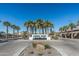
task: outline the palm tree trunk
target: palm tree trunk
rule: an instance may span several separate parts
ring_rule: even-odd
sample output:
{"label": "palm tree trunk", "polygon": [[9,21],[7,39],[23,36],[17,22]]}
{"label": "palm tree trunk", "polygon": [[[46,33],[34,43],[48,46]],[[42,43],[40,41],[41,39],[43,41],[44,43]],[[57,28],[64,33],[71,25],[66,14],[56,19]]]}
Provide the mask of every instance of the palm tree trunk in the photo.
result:
{"label": "palm tree trunk", "polygon": [[17,40],[19,36],[19,30],[17,30]]}
{"label": "palm tree trunk", "polygon": [[30,26],[28,32],[31,33],[31,29]]}
{"label": "palm tree trunk", "polygon": [[37,34],[40,34],[40,30],[39,28],[39,33]]}
{"label": "palm tree trunk", "polygon": [[52,26],[50,29],[50,32],[52,32]]}
{"label": "palm tree trunk", "polygon": [[46,30],[46,34],[48,34],[49,29],[47,27]]}
{"label": "palm tree trunk", "polygon": [[42,34],[44,34],[44,28],[42,28]]}
{"label": "palm tree trunk", "polygon": [[37,30],[35,27],[35,35]]}
{"label": "palm tree trunk", "polygon": [[6,28],[6,34],[7,32],[6,36],[6,39],[8,39],[8,25]]}
{"label": "palm tree trunk", "polygon": [[43,29],[44,31],[44,35],[45,33],[45,28]]}
{"label": "palm tree trunk", "polygon": [[31,32],[33,35],[33,28],[31,26]]}
{"label": "palm tree trunk", "polygon": [[27,28],[27,33],[28,31],[28,26]]}
{"label": "palm tree trunk", "polygon": [[29,32],[31,33],[31,26]]}
{"label": "palm tree trunk", "polygon": [[15,29],[13,29],[13,40],[15,37]]}
{"label": "palm tree trunk", "polygon": [[49,28],[46,29],[47,35],[49,32]]}
{"label": "palm tree trunk", "polygon": [[47,31],[46,32],[46,27],[45,30],[45,35]]}

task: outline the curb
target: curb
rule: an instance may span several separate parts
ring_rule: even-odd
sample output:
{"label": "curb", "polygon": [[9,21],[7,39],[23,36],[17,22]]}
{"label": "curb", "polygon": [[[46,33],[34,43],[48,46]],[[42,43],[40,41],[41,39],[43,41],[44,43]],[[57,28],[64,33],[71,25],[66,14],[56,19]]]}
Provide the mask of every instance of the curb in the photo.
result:
{"label": "curb", "polygon": [[69,56],[65,53],[64,52],[64,51],[55,47],[56,46],[50,46],[56,49],[62,56]]}
{"label": "curb", "polygon": [[28,46],[24,46],[26,47],[23,47],[19,49],[16,50],[18,51],[14,54],[12,55],[15,56],[19,56],[19,54]]}

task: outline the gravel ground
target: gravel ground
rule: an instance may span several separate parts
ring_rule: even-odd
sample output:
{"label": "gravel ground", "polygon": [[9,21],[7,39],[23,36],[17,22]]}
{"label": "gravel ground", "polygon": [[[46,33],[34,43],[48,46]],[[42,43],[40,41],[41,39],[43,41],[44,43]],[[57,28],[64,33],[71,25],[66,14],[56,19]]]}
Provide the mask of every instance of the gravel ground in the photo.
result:
{"label": "gravel ground", "polygon": [[[21,52],[19,56],[39,56],[35,48],[32,47],[32,44],[31,44]],[[61,56],[61,55],[56,49],[52,47],[51,49],[46,49],[43,54],[42,56]]]}

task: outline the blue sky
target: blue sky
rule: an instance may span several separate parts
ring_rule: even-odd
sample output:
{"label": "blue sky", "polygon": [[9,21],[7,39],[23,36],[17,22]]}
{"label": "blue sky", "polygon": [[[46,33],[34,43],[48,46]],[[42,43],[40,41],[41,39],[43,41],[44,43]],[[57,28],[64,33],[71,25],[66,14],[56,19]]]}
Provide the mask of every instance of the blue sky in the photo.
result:
{"label": "blue sky", "polygon": [[[48,4],[39,4],[41,3],[37,4],[26,4],[28,3],[21,4],[23,3],[19,4],[21,3],[17,4],[19,3],[15,4],[10,4],[6,3],[8,4],[0,4],[0,20],[4,21],[8,21],[12,23],[13,24],[15,24],[21,27],[21,30],[20,31],[26,30],[26,29],[23,24],[24,24],[25,21],[31,20],[35,20],[39,18],[43,18],[41,19],[52,21],[50,22],[54,23],[54,31],[58,31],[61,26],[68,24],[71,22],[72,22],[76,23],[79,19],[79,4],[52,4],[54,3]],[[1,22],[0,25],[0,31],[5,31],[5,28]],[[11,29],[10,30],[11,32]]]}

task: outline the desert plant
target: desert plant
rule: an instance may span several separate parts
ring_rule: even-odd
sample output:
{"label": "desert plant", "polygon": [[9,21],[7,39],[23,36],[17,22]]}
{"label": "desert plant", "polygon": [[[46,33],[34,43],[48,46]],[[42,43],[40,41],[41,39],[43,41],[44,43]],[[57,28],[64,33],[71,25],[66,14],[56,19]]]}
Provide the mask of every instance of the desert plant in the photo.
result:
{"label": "desert plant", "polygon": [[36,48],[36,44],[34,43],[32,43],[33,48]]}
{"label": "desert plant", "polygon": [[36,50],[38,54],[39,55],[43,55],[43,54],[45,50],[45,46],[40,44],[37,44],[36,46]]}
{"label": "desert plant", "polygon": [[50,49],[51,47],[47,44],[43,46],[45,46],[45,49]]}
{"label": "desert plant", "polygon": [[57,40],[58,38],[58,36],[55,36],[54,39]]}

